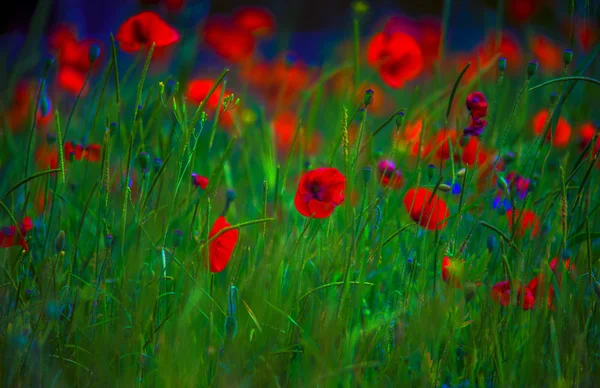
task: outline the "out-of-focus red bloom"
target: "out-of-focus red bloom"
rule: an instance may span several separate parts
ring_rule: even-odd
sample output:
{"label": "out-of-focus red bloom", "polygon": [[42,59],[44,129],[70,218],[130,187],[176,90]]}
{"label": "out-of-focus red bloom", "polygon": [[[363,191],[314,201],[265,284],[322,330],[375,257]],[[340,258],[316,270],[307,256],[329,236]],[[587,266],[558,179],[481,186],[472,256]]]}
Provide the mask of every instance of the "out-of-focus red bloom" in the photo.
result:
{"label": "out-of-focus red bloom", "polygon": [[491,292],[491,296],[493,300],[499,303],[503,306],[508,306],[510,303],[510,298],[511,286],[510,281],[506,280],[507,281],[502,281],[495,284],[492,288]]}
{"label": "out-of-focus red bloom", "polygon": [[[239,232],[236,228],[225,232],[220,235],[209,243],[209,270],[214,273],[223,271],[230,259],[239,237]],[[209,239],[214,236],[223,229],[231,226],[226,220],[224,216],[218,217],[209,233]]]}
{"label": "out-of-focus red bloom", "polygon": [[394,132],[394,143],[397,148],[404,150],[408,150],[410,156],[415,157],[419,156],[419,150],[421,153],[421,157],[425,157],[432,151],[433,147],[430,142],[426,142],[421,146],[420,141],[421,132],[423,129],[423,119],[421,118],[415,121],[405,124],[404,130],[400,133]]}
{"label": "out-of-focus red bloom", "polygon": [[242,7],[235,11],[232,16],[234,24],[239,27],[249,32],[256,37],[262,37],[271,36],[275,31],[275,20],[273,14],[265,8],[257,7]]}
{"label": "out-of-focus red bloom", "polygon": [[[593,139],[597,131],[597,130],[594,124],[590,122],[582,124],[579,130],[579,135],[580,139],[579,144],[580,149],[583,150]],[[600,150],[600,135],[596,140],[594,147],[594,151],[593,149],[594,154]]]}
{"label": "out-of-focus red bloom", "polygon": [[470,137],[467,143],[463,148],[462,155],[461,159],[464,164],[468,166],[473,166],[476,164],[480,166],[484,165],[488,159],[488,153],[483,146],[477,137]]}
{"label": "out-of-focus red bloom", "polygon": [[466,99],[466,106],[469,111],[471,116],[476,119],[479,119],[487,115],[488,104],[485,97],[483,93],[479,92],[475,92],[468,95]]}
{"label": "out-of-focus red bloom", "polygon": [[379,180],[384,187],[388,187],[396,189],[401,188],[403,184],[403,179],[401,169],[397,168],[394,162],[390,160],[383,160],[378,163]]}
{"label": "out-of-focus red bloom", "polygon": [[409,81],[417,77],[421,72],[423,68],[423,55],[420,47],[413,37],[407,34],[400,32],[389,34],[382,32],[375,35],[368,44],[367,53],[367,62],[378,71],[383,81],[389,86],[393,88],[399,88],[403,86],[405,82]]}
{"label": "out-of-focus red bloom", "polygon": [[506,7],[507,15],[512,19],[519,23],[525,22],[531,19],[539,10],[544,0],[508,0],[506,3]]}
{"label": "out-of-focus red bloom", "polygon": [[178,32],[164,21],[158,14],[149,11],[145,11],[131,17],[124,22],[120,27],[115,36],[115,40],[119,42],[119,46],[122,51],[129,53],[135,52],[143,48],[148,50],[154,42],[156,48],[163,48],[171,45],[179,41],[180,37]]}
{"label": "out-of-focus red bloom", "polygon": [[32,97],[32,88],[29,82],[20,79],[15,88],[13,98],[9,107],[4,114],[10,129],[13,133],[18,133],[25,129],[25,124],[30,113],[30,105]]}
{"label": "out-of-focus red bloom", "polygon": [[384,25],[383,32],[389,35],[396,33],[404,33],[409,35],[415,39],[422,51],[423,56],[424,68],[430,72],[433,68],[433,64],[439,57],[439,48],[441,37],[441,24],[440,19],[428,17],[421,18],[417,20],[401,15],[394,15],[389,18]]}
{"label": "out-of-focus red bloom", "polygon": [[[290,151],[293,141],[295,133],[298,128],[299,123],[294,113],[289,110],[278,115],[273,121],[273,128],[276,145],[279,150],[285,153]],[[313,129],[312,134],[308,135],[305,128],[300,128],[296,143],[296,147],[301,149],[310,154],[316,153],[320,145],[320,138],[317,131]]]}
{"label": "out-of-focus red bloom", "polygon": [[249,58],[254,51],[256,43],[254,38],[251,32],[235,24],[231,18],[219,15],[213,15],[205,23],[201,31],[204,42],[219,56],[228,61],[236,63],[241,62]]}
{"label": "out-of-focus red bloom", "polygon": [[[62,89],[74,95],[76,95],[80,92],[84,85],[86,77],[86,74],[68,67],[64,67],[59,69],[57,75],[57,80]],[[86,86],[82,94],[86,94],[88,87]]]}
{"label": "out-of-focus red bloom", "polygon": [[37,165],[40,169],[54,169],[58,168],[59,156],[58,151],[45,145],[40,145],[35,153],[35,161]]}
{"label": "out-of-focus red bloom", "polygon": [[192,180],[192,184],[197,187],[201,187],[200,188],[205,190],[208,185],[209,181],[207,177],[198,175],[199,174],[193,173],[191,174]]}
{"label": "out-of-focus red bloom", "polygon": [[[507,31],[502,31],[502,33],[499,45],[497,45],[497,38],[495,32],[488,33],[483,43],[475,49],[476,54],[475,58],[467,60],[477,64],[477,58],[479,58],[482,67],[487,65],[494,59],[496,55],[506,58],[507,62],[507,69],[512,72],[517,72],[522,71],[522,65],[523,59],[521,46],[518,40],[514,35]],[[472,76],[476,74],[476,69],[468,71]]]}
{"label": "out-of-focus red bloom", "polygon": [[429,189],[423,188],[413,188],[408,190],[403,199],[405,207],[410,216],[413,221],[418,222],[421,227],[430,230],[440,230],[445,228],[450,213],[445,202],[436,195],[434,195]]}
{"label": "out-of-focus red bloom", "polygon": [[294,200],[295,207],[299,213],[306,217],[319,218],[327,218],[332,214],[336,207],[340,205],[344,202],[345,190],[345,177],[335,168],[320,168],[306,172],[301,178]]}
{"label": "out-of-focus red bloom", "polygon": [[70,160],[74,160],[78,161],[83,159],[92,162],[99,162],[101,159],[101,146],[98,144],[91,144],[85,146],[81,144],[76,144],[70,141],[69,141],[64,144],[64,153],[65,159]]}
{"label": "out-of-focus red bloom", "polygon": [[524,310],[528,310],[532,309],[535,305],[535,295],[532,291],[528,286],[524,287],[521,287],[518,292],[518,301],[523,309]]}
{"label": "out-of-focus red bloom", "polygon": [[50,206],[52,202],[52,197],[49,195],[47,199],[43,192],[37,195],[35,201],[35,205],[36,211],[38,215],[43,213],[45,211],[46,207]]}
{"label": "out-of-focus red bloom", "polygon": [[563,50],[555,43],[547,37],[542,35],[534,35],[529,40],[530,47],[535,58],[539,62],[541,71],[547,72],[548,73],[560,71],[564,68],[563,57]]}
{"label": "out-of-focus red bloom", "polygon": [[[214,85],[215,81],[211,79],[196,79],[189,83],[186,95],[189,101],[199,105],[204,99]],[[222,88],[220,84],[209,97],[205,106],[206,110],[213,114],[219,105],[219,101]],[[233,124],[233,119],[231,115],[231,111],[225,111],[223,106],[220,108],[219,123],[225,128],[230,128]],[[231,94],[229,91],[225,91],[223,98],[224,98]]]}
{"label": "out-of-focus red bloom", "polygon": [[[560,116],[553,135],[551,129],[546,136],[546,141],[552,141],[552,146],[559,148],[563,148],[568,145],[571,133],[571,127],[567,120]],[[549,112],[547,109],[543,109],[534,116],[532,124],[533,132],[537,135],[541,135],[546,129],[545,125],[548,118]]]}
{"label": "out-of-focus red bloom", "polygon": [[165,5],[168,11],[173,12],[178,12],[182,10],[185,5],[185,0],[165,0]]}
{"label": "out-of-focus red bloom", "polygon": [[591,20],[589,19],[584,22],[581,21],[573,23],[575,27],[575,35],[583,51],[587,53],[594,47],[598,40],[598,26]]}
{"label": "out-of-focus red bloom", "polygon": [[0,228],[0,248],[6,248],[19,245],[26,251],[30,250],[29,249],[26,240],[26,235],[33,227],[32,219],[29,217],[25,217],[21,223],[18,230],[16,225],[7,226]]}
{"label": "out-of-focus red bloom", "polygon": [[455,288],[462,288],[462,281],[464,265],[464,262],[461,260],[452,259],[448,256],[444,256],[442,263],[442,278],[444,282]]}
{"label": "out-of-focus red bloom", "polygon": [[[380,115],[384,113],[386,109],[389,98],[381,87],[371,83],[369,84],[364,83],[358,88],[357,99],[357,103],[362,102],[364,98],[366,90],[373,90],[373,96],[372,103],[369,105],[368,110],[369,114]],[[345,89],[344,93],[348,92]],[[347,89],[347,83],[346,86]]]}
{"label": "out-of-focus red bloom", "polygon": [[439,159],[444,160],[449,159],[450,155],[450,142],[452,145],[452,149],[455,150],[457,149],[457,135],[456,130],[452,129],[440,129],[437,133],[434,139],[434,144],[433,146],[436,151],[436,155]]}
{"label": "out-of-focus red bloom", "polygon": [[[531,237],[536,236],[538,232],[540,223],[539,219],[535,213],[529,210],[524,210],[522,214],[519,210],[515,210],[514,217],[514,221],[519,223],[517,230],[517,235],[524,236],[527,230],[531,229]],[[506,213],[508,220],[510,229],[513,230],[513,209],[509,209]]]}
{"label": "out-of-focus red bloom", "polygon": [[48,45],[51,50],[59,50],[67,44],[67,43],[77,41],[77,32],[74,26],[66,24],[60,24],[53,29],[49,34]]}

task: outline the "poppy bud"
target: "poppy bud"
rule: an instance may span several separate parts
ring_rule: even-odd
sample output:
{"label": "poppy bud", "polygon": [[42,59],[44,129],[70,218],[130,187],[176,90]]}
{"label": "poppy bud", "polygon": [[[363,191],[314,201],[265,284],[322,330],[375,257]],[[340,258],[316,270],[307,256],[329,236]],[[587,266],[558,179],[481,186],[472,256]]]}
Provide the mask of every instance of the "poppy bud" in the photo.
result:
{"label": "poppy bud", "polygon": [[449,192],[453,189],[448,185],[446,184],[441,184],[438,186],[438,190],[442,192]]}
{"label": "poppy bud", "polygon": [[62,230],[60,230],[55,240],[55,249],[57,253],[64,251],[66,237],[65,236],[65,232]]}
{"label": "poppy bud", "polygon": [[568,248],[564,248],[561,255],[562,259],[570,259],[572,256],[572,250]]}
{"label": "poppy bud", "polygon": [[529,62],[527,66],[527,74],[530,79],[537,71],[539,66],[539,65],[537,61],[533,60]]}
{"label": "poppy bud", "polygon": [[110,129],[112,130],[116,129],[117,125],[116,122],[111,122],[110,125]]}
{"label": "poppy bud", "polygon": [[46,68],[50,68],[54,65],[55,59],[54,61],[54,57],[50,56],[46,59],[46,65],[45,63]]}
{"label": "poppy bud", "polygon": [[502,57],[498,59],[498,69],[500,72],[504,72],[506,69],[507,65],[507,61],[505,57]]}
{"label": "poppy bud", "polygon": [[456,174],[457,177],[462,177],[466,174],[466,170],[465,168],[461,168]]}
{"label": "poppy bud", "polygon": [[486,241],[486,243],[487,247],[490,252],[495,248],[496,244],[496,240],[495,236],[489,235]]}
{"label": "poppy bud", "polygon": [[235,200],[236,196],[236,194],[234,190],[232,189],[228,189],[226,193],[226,198],[227,202],[231,202]]}
{"label": "poppy bud", "polygon": [[370,89],[369,89],[365,92],[364,96],[363,101],[364,106],[367,107],[371,105],[373,101],[373,97],[374,91]]}
{"label": "poppy bud", "polygon": [[549,99],[551,104],[555,104],[558,98],[558,93],[554,91],[554,92],[551,93]]}
{"label": "poppy bud", "polygon": [[154,161],[154,168],[155,172],[159,172],[158,171],[162,166],[163,162],[162,159],[158,158],[155,158]]}
{"label": "poppy bud", "polygon": [[309,170],[311,165],[311,162],[310,161],[306,161],[304,164],[304,166],[305,170]]}
{"label": "poppy bud", "polygon": [[182,231],[178,229],[174,231],[172,242],[174,248],[177,248],[181,243],[183,239],[183,235]]}
{"label": "poppy bud", "polygon": [[150,161],[150,156],[147,152],[143,152],[138,155],[138,161],[141,169],[145,172],[147,172]]}
{"label": "poppy bud", "polygon": [[108,248],[112,245],[113,240],[113,236],[110,234],[106,234],[105,239],[105,247]]}
{"label": "poppy bud", "polygon": [[99,56],[101,51],[100,47],[96,44],[92,44],[89,49],[88,53],[88,57],[90,61],[92,64],[97,60]]}
{"label": "poppy bud", "polygon": [[396,115],[395,124],[396,122],[396,127],[399,128],[402,126],[404,119],[405,115],[404,112],[400,112]]}
{"label": "poppy bud", "polygon": [[39,114],[43,117],[47,117],[50,112],[52,106],[51,101],[45,94],[45,91],[44,94],[40,97],[39,108]]}
{"label": "poppy bud", "polygon": [[372,170],[370,167],[365,167],[363,170],[363,179],[365,184],[368,184],[369,180],[370,181]]}
{"label": "poppy bud", "polygon": [[233,316],[227,316],[225,320],[225,331],[227,338],[231,340],[232,339],[234,338],[237,332],[237,319]]}
{"label": "poppy bud", "polygon": [[176,84],[175,80],[171,79],[169,79],[166,84],[165,87],[165,91],[167,98],[170,98],[175,90],[176,88]]}
{"label": "poppy bud", "polygon": [[572,62],[573,58],[573,51],[569,49],[565,49],[563,53],[563,61],[565,65],[566,66],[567,66]]}
{"label": "poppy bud", "polygon": [[374,157],[378,160],[382,157],[383,153],[383,150],[381,149],[377,149],[374,153]]}
{"label": "poppy bud", "polygon": [[430,180],[432,179],[435,173],[435,166],[433,164],[429,164],[428,166],[427,175]]}

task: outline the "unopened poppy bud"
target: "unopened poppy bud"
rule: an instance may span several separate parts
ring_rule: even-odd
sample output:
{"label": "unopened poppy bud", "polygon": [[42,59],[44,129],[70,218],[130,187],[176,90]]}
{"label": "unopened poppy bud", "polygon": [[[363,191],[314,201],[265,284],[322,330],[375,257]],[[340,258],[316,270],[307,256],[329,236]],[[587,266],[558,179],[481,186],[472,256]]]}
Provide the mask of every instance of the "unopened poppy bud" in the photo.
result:
{"label": "unopened poppy bud", "polygon": [[494,236],[491,235],[487,237],[486,243],[487,248],[490,252],[495,248],[496,244],[496,239]]}
{"label": "unopened poppy bud", "polygon": [[116,129],[117,125],[117,123],[115,122],[111,122],[110,125],[110,129],[112,130]]}
{"label": "unopened poppy bud", "polygon": [[561,255],[562,259],[570,259],[572,256],[572,250],[568,248],[564,248]]}
{"label": "unopened poppy bud", "polygon": [[363,103],[365,107],[367,107],[371,105],[373,101],[374,90],[368,89],[365,93],[363,99]]}
{"label": "unopened poppy bud", "polygon": [[228,189],[226,193],[226,200],[229,202],[231,202],[235,200],[236,198],[236,192],[232,189]]}
{"label": "unopened poppy bud", "polygon": [[565,65],[566,66],[567,66],[572,62],[573,58],[573,51],[569,49],[565,49],[563,53],[563,61]]}
{"label": "unopened poppy bud", "polygon": [[99,56],[101,51],[100,47],[96,44],[92,44],[89,49],[88,53],[88,57],[90,61],[92,64],[97,60]]}
{"label": "unopened poppy bud", "polygon": [[183,239],[183,235],[182,231],[178,229],[174,231],[172,243],[174,248],[177,248],[181,243]]}
{"label": "unopened poppy bud", "polygon": [[399,128],[402,126],[404,119],[405,115],[404,112],[400,112],[396,115],[395,124],[396,122],[396,127]]}
{"label": "unopened poppy bud", "polygon": [[105,239],[105,247],[108,248],[112,245],[113,240],[113,236],[110,234],[106,234]]}
{"label": "unopened poppy bud", "polygon": [[66,237],[65,236],[65,232],[62,230],[60,230],[55,240],[55,249],[57,253],[64,251]]}
{"label": "unopened poppy bud", "polygon": [[436,169],[434,165],[429,163],[427,171],[427,175],[430,180],[432,179],[435,173],[435,169]]}
{"label": "unopened poppy bud", "polygon": [[310,161],[306,161],[304,164],[304,166],[305,170],[309,170],[311,166],[311,162]]}
{"label": "unopened poppy bud", "polygon": [[507,66],[507,61],[505,57],[502,57],[498,59],[498,69],[500,72],[504,72],[506,70]]}
{"label": "unopened poppy bud", "polygon": [[374,157],[378,160],[382,157],[383,153],[383,150],[381,149],[377,149],[374,153]]}
{"label": "unopened poppy bud", "polygon": [[452,190],[451,186],[450,186],[446,184],[441,184],[438,186],[438,190],[442,192],[450,192]]}
{"label": "unopened poppy bud", "polygon": [[143,152],[138,155],[138,161],[141,169],[145,172],[147,173],[150,162],[150,156],[147,152]]}
{"label": "unopened poppy bud", "polygon": [[40,97],[39,112],[39,114],[43,117],[47,117],[50,112],[52,106],[51,101],[45,94]]}
{"label": "unopened poppy bud", "polygon": [[368,184],[371,178],[372,171],[371,167],[365,167],[363,170],[363,180],[365,184]]}
{"label": "unopened poppy bud", "polygon": [[554,92],[551,93],[549,99],[551,104],[555,104],[558,98],[558,93],[554,91]]}
{"label": "unopened poppy bud", "polygon": [[228,339],[233,339],[235,336],[237,332],[237,327],[238,327],[237,323],[237,319],[233,316],[227,316],[225,320],[225,332]]}
{"label": "unopened poppy bud", "polygon": [[456,174],[457,177],[462,177],[466,174],[466,170],[465,168],[461,168]]}
{"label": "unopened poppy bud", "polygon": [[155,172],[159,172],[158,171],[162,166],[163,162],[162,159],[158,158],[155,158],[154,160],[154,164],[153,164]]}
{"label": "unopened poppy bud", "polygon": [[527,66],[527,74],[530,79],[537,71],[539,66],[539,65],[537,61],[533,60],[529,62]]}

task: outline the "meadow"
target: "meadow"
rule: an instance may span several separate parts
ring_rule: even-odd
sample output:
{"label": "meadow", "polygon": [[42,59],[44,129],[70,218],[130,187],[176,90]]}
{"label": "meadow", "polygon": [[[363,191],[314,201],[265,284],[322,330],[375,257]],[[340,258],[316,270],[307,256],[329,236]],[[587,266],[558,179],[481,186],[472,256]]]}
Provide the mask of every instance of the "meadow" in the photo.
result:
{"label": "meadow", "polygon": [[185,1],[162,0],[127,16],[101,39],[89,38],[68,23],[45,28],[51,5],[40,1],[18,54],[3,47],[0,152],[0,386],[238,387],[273,386],[593,387],[600,378],[600,137],[600,102],[598,16],[588,2],[560,2],[554,11],[566,22],[548,34],[534,24],[522,29],[508,28],[510,17],[528,18],[500,7],[493,25],[486,26],[474,48],[461,52],[449,47],[451,0],[437,19],[390,15],[378,22],[369,17],[375,5],[360,1],[344,12],[346,39],[336,43],[325,63],[313,64],[284,47],[269,58],[261,53],[264,42],[277,40],[280,27],[274,14],[260,7],[239,8],[226,15],[210,15],[193,26],[178,27],[178,15],[194,13]]}

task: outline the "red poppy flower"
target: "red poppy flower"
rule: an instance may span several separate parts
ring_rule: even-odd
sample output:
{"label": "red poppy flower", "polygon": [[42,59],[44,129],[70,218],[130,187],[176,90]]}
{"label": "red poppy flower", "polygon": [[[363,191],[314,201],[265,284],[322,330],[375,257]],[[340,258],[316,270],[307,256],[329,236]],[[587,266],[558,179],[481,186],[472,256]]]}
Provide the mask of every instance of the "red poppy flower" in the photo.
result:
{"label": "red poppy flower", "polygon": [[483,93],[479,92],[475,92],[468,95],[466,101],[466,106],[469,111],[471,116],[476,119],[479,119],[487,115],[488,104],[485,97]]}
{"label": "red poppy flower", "polygon": [[[537,235],[539,228],[540,223],[539,219],[534,212],[525,209],[520,217],[520,211],[516,209],[514,216],[514,222],[520,222],[520,225],[517,230],[517,235],[524,236],[526,231],[531,228],[531,237]],[[513,230],[513,210],[511,209],[506,212],[508,220],[510,229]]]}
{"label": "red poppy flower", "polygon": [[571,23],[569,19],[568,26],[574,25],[575,29],[575,35],[583,51],[587,53],[593,48],[598,39],[598,25],[591,19],[584,20],[586,21],[581,20]]}
{"label": "red poppy flower", "polygon": [[388,34],[382,32],[375,35],[368,44],[367,53],[367,62],[378,71],[383,81],[389,86],[393,88],[398,88],[402,87],[404,83],[417,77],[421,72],[423,68],[423,55],[420,47],[413,37],[407,34],[400,32]]}
{"label": "red poppy flower", "polygon": [[[227,231],[220,235],[209,244],[209,270],[214,273],[223,271],[230,259],[239,237],[239,231],[236,229],[232,229]],[[221,230],[231,226],[226,220],[224,216],[220,216],[216,220],[209,234],[209,239],[216,235]]]}
{"label": "red poppy flower", "polygon": [[476,164],[480,166],[484,165],[488,159],[488,154],[481,143],[477,137],[473,136],[474,137],[470,137],[467,143],[463,148],[462,155],[461,159],[464,164],[468,166],[473,166]]}
{"label": "red poppy flower", "polygon": [[[86,73],[81,72],[69,67],[60,67],[58,71],[57,78],[58,83],[62,89],[76,96],[81,90],[84,85],[86,77]],[[88,88],[87,84],[82,94],[86,94]]]}
{"label": "red poppy flower", "polygon": [[554,72],[562,70],[564,68],[563,57],[563,50],[558,45],[548,38],[542,35],[536,35],[530,38],[530,46],[536,60],[539,62],[541,70],[547,72]]}
{"label": "red poppy flower", "polygon": [[26,236],[27,232],[33,228],[33,224],[30,217],[25,217],[20,225],[18,230],[15,225],[7,226],[0,228],[0,248],[6,248],[19,245],[24,249],[22,250],[28,251],[28,246],[26,240]]}
{"label": "red poppy flower", "polygon": [[[214,85],[215,81],[211,79],[196,79],[189,82],[186,95],[189,100],[196,104],[200,104],[204,99],[210,90]],[[213,110],[217,108],[219,104],[219,100],[222,88],[220,84],[208,99],[206,104],[206,108]],[[227,95],[226,93],[224,97]]]}
{"label": "red poppy flower", "polygon": [[82,72],[84,77],[91,67],[95,69],[99,66],[100,60],[97,58],[94,62],[90,61],[89,52],[92,45],[96,45],[100,47],[100,42],[91,39],[79,40],[67,40],[60,49],[59,62],[60,68],[68,68],[74,71]]}
{"label": "red poppy flower", "polygon": [[192,173],[192,184],[197,187],[204,189],[208,186],[209,181],[207,177],[198,175],[196,173]]}
{"label": "red poppy flower", "polygon": [[452,129],[440,129],[437,133],[434,140],[434,146],[436,149],[436,156],[441,159],[445,160],[449,159],[450,155],[450,143],[452,143],[452,149],[455,150],[457,149],[457,135],[456,130]]}
{"label": "red poppy flower", "polygon": [[336,207],[343,203],[345,194],[345,177],[335,168],[320,168],[305,173],[301,178],[298,187],[294,200],[295,206],[298,212],[306,217],[321,218],[327,218],[332,214]]}
{"label": "red poppy flower", "polygon": [[383,160],[378,163],[379,180],[384,187],[388,187],[396,189],[401,188],[403,184],[403,179],[401,170],[396,167],[394,162],[390,160]]}
{"label": "red poppy flower", "polygon": [[[552,130],[547,132],[546,141],[552,141],[552,145],[559,148],[563,148],[568,145],[571,133],[571,127],[567,120],[560,116],[558,122],[554,130],[554,134],[552,134]],[[532,125],[533,127],[533,131],[536,135],[540,135],[546,129],[545,125],[548,118],[549,113],[547,109],[543,109],[534,116]]]}
{"label": "red poppy flower", "polygon": [[442,263],[442,278],[444,282],[455,288],[462,288],[461,282],[462,284],[463,268],[464,262],[460,260],[454,260],[447,256],[444,256]]}
{"label": "red poppy flower", "polygon": [[15,88],[13,98],[9,108],[5,113],[8,124],[11,132],[16,133],[20,132],[25,128],[25,124],[30,114],[30,105],[32,97],[32,87],[30,83],[20,79]]}
{"label": "red poppy flower", "polygon": [[267,9],[258,7],[242,7],[234,12],[232,18],[235,25],[249,32],[256,37],[263,37],[272,35],[275,30],[275,21],[274,17]]}
{"label": "red poppy flower", "polygon": [[65,24],[61,24],[56,27],[50,32],[48,41],[48,45],[51,50],[59,50],[63,48],[67,43],[73,42],[77,40],[77,32],[75,27],[71,25]]}
{"label": "red poppy flower", "polygon": [[538,11],[542,2],[541,0],[508,0],[506,4],[506,10],[509,17],[518,22],[521,23],[525,22],[532,18]]}
{"label": "red poppy flower", "polygon": [[[517,71],[521,71],[521,66],[523,59],[521,46],[517,38],[511,33],[507,31],[502,31],[502,33],[499,46],[496,45],[496,36],[495,32],[487,34],[484,42],[476,50],[477,56],[478,56],[482,66],[484,66],[490,62],[496,55],[506,58],[508,64],[508,68]],[[474,58],[474,63],[477,63],[477,58]],[[472,75],[476,73],[476,71],[471,71]]]}
{"label": "red poppy flower", "polygon": [[178,32],[164,21],[158,14],[149,11],[145,11],[131,17],[124,22],[120,27],[115,36],[115,40],[119,42],[119,46],[122,51],[129,53],[135,52],[143,48],[149,48],[154,42],[156,48],[163,48],[171,45],[179,41],[180,37]]}
{"label": "red poppy flower", "polygon": [[[275,140],[277,148],[284,153],[289,152],[292,145],[296,130],[297,130],[299,123],[294,113],[289,110],[278,115],[273,121],[273,127]],[[300,128],[296,143],[296,147],[301,149],[310,154],[314,154],[317,152],[320,145],[320,138],[317,131],[314,129],[310,136],[307,135],[305,128]]]}
{"label": "red poppy flower", "polygon": [[523,309],[524,310],[529,310],[533,308],[535,304],[535,296],[531,289],[528,287],[521,287],[518,292],[518,301]]}
{"label": "red poppy flower", "polygon": [[57,150],[48,147],[42,144],[36,151],[35,156],[35,161],[37,165],[40,169],[57,169],[59,161],[59,155]]}
{"label": "red poppy flower", "polygon": [[[597,130],[594,124],[590,122],[582,124],[579,131],[580,139],[579,145],[581,150],[585,149],[585,148],[592,140],[596,134]],[[594,154],[600,150],[600,135],[596,140],[594,147],[594,151],[593,149]]]}
{"label": "red poppy flower", "polygon": [[92,162],[99,162],[101,158],[101,146],[98,144],[92,144],[85,146],[68,141],[64,145],[64,152],[65,158],[69,159],[73,159],[78,161],[83,159]]}
{"label": "red poppy flower", "polygon": [[493,300],[499,303],[503,306],[508,306],[510,303],[510,296],[511,286],[510,282],[507,280],[500,282],[496,283],[492,288],[491,292],[491,296]]}
{"label": "red poppy flower", "polygon": [[205,42],[216,54],[229,61],[234,62],[241,62],[250,57],[254,51],[255,47],[255,40],[251,33],[235,24],[230,18],[216,15],[208,19],[203,26],[202,33]]}
{"label": "red poppy flower", "polygon": [[173,12],[177,12],[182,10],[185,4],[185,0],[165,0],[165,2],[164,3],[168,11]]}
{"label": "red poppy flower", "polygon": [[445,202],[436,195],[431,196],[433,194],[429,189],[423,188],[411,188],[405,195],[403,200],[405,207],[413,221],[418,222],[421,227],[430,230],[441,230],[447,225],[447,219],[450,215],[449,211]]}

